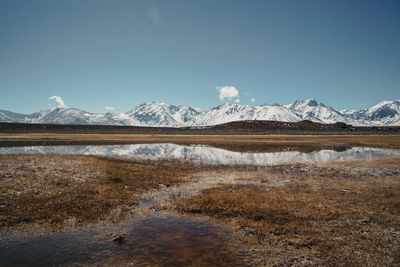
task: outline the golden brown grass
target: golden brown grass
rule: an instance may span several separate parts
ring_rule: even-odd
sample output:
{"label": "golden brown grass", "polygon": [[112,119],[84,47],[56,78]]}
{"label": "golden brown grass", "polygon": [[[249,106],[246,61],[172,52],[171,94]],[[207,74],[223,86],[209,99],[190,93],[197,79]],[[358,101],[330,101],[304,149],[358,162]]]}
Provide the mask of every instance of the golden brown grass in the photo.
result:
{"label": "golden brown grass", "polygon": [[154,188],[158,188],[160,184],[174,184],[182,182],[183,172],[188,173],[185,163],[174,161],[134,161],[88,156],[46,155],[1,155],[0,162],[0,230],[4,231],[21,229],[37,226],[47,229],[58,229],[68,226],[82,226],[104,220],[116,221],[131,215],[130,213],[140,200],[140,194]]}
{"label": "golden brown grass", "polygon": [[198,143],[253,143],[278,144],[290,145],[303,144],[315,144],[338,143],[343,143],[353,145],[400,148],[400,135],[162,135],[140,134],[136,135],[128,134],[6,134],[2,133],[0,136],[0,141],[5,142],[25,141],[34,140],[38,141],[46,139],[48,142],[60,140],[81,141],[108,141],[134,143],[164,142],[187,143],[193,142]]}
{"label": "golden brown grass", "polygon": [[173,208],[182,213],[208,217],[230,223],[239,235],[237,247],[248,259],[251,265],[269,266],[282,265],[396,266],[400,263],[400,158],[381,159],[373,161],[339,162],[312,164],[293,164],[266,167],[254,166],[223,166],[197,165],[190,162],[175,160],[161,160],[157,161],[86,156],[50,155],[2,155],[0,159],[0,232],[25,230],[30,227],[42,227],[46,230],[58,230],[70,226],[78,227],[101,221],[117,221],[135,215],[133,211],[141,199],[142,194],[160,188],[159,184],[180,184],[187,180],[192,187],[201,185],[199,178],[215,178],[204,191],[186,198],[175,198],[174,202],[166,201],[165,208]]}
{"label": "golden brown grass", "polygon": [[[368,166],[368,162],[354,162],[348,165],[360,171],[355,174],[335,163],[318,167],[312,166],[313,174],[308,176],[301,172],[297,176],[290,176],[291,182],[284,186],[267,187],[251,185],[225,185],[205,190],[199,195],[176,201],[176,210],[185,213],[207,216],[232,223],[245,235],[244,239],[257,260],[252,263],[256,265],[320,265],[361,266],[376,265],[391,266],[400,265],[400,175],[390,171],[399,171],[400,159],[391,159],[387,162],[380,160],[379,168],[387,171],[385,176],[370,176],[376,168]],[[308,170],[311,166],[303,165],[300,169]]]}

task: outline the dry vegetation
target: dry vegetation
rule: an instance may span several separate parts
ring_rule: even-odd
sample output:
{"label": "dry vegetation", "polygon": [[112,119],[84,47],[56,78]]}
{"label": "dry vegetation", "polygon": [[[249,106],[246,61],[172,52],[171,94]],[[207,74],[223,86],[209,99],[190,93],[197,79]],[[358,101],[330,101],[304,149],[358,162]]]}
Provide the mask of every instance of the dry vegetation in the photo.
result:
{"label": "dry vegetation", "polygon": [[272,168],[266,173],[252,175],[247,171],[240,174],[246,181],[250,177],[264,183],[269,184],[268,174],[275,180],[280,171],[284,171],[285,175],[281,174],[283,179],[288,179],[292,182],[279,186],[264,186],[248,184],[234,185],[224,185],[214,188],[203,190],[201,194],[187,198],[176,200],[176,209],[183,213],[201,215],[232,223],[244,236],[239,242],[246,242],[252,258],[252,265],[293,265],[392,266],[400,264],[400,159],[389,159],[370,162],[334,163],[333,164],[280,166]]}
{"label": "dry vegetation", "polygon": [[[206,217],[230,224],[236,231],[236,248],[250,265],[259,266],[319,265],[362,266],[395,266],[400,264],[400,158],[383,159],[372,161],[339,162],[315,164],[293,164],[267,167],[255,166],[211,166],[176,160],[147,160],[57,155],[2,155],[0,159],[0,231],[4,233],[32,229],[55,230],[84,226],[101,221],[117,221],[135,216],[134,211],[143,196],[150,192],[172,193],[175,198],[164,200],[153,206],[155,212],[168,212],[172,209],[181,213]],[[172,186],[161,189],[160,184]]]}
{"label": "dry vegetation", "polygon": [[154,188],[158,188],[160,184],[174,184],[182,182],[183,173],[188,173],[189,164],[176,161],[154,161],[126,160],[88,156],[46,155],[1,155],[0,160],[0,231],[5,232],[12,230],[26,230],[33,227],[40,227],[44,230],[60,229],[67,226],[78,227],[104,220],[116,221],[127,217],[140,200],[140,194]]}
{"label": "dry vegetation", "polygon": [[224,144],[229,143],[237,145],[242,143],[253,143],[273,145],[305,145],[332,146],[338,143],[341,145],[364,146],[400,148],[400,135],[191,135],[141,134],[48,134],[44,133],[36,134],[8,134],[0,133],[0,145],[5,146],[14,146],[20,144],[29,145],[28,141],[33,144],[41,144],[45,143],[48,145],[54,144],[85,143],[96,144],[96,142],[100,144],[125,143],[161,143],[165,142],[182,143],[191,143]]}

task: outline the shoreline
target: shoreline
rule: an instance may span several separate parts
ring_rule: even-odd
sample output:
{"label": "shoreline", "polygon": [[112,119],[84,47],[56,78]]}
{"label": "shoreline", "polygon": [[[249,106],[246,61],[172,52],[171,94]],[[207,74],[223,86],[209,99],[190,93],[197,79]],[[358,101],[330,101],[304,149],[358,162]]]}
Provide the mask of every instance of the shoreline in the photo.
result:
{"label": "shoreline", "polygon": [[19,146],[50,145],[101,145],[124,144],[157,143],[196,144],[235,144],[233,145],[244,144],[277,145],[287,146],[290,145],[318,145],[333,146],[337,145],[352,146],[366,146],[386,148],[400,148],[400,135],[190,135],[136,134],[65,134],[43,133],[15,134],[10,134],[0,133],[0,147]]}

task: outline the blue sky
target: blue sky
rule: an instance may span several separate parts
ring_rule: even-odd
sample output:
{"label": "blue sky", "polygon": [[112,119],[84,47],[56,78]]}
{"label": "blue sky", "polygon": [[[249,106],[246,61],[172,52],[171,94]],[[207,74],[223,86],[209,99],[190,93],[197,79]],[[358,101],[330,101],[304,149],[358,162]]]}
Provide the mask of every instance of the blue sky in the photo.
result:
{"label": "blue sky", "polygon": [[[298,99],[314,98],[336,108],[366,108],[384,100],[400,99],[400,1],[310,0],[243,1],[235,0],[169,1],[93,0],[26,0],[0,0],[0,109],[27,113],[57,106],[55,99],[49,100],[50,96],[61,96],[66,105],[94,112],[105,112],[105,106],[115,107],[115,112],[124,112],[143,102],[154,101],[187,105],[207,109],[225,102],[238,101],[242,104],[255,105],[279,103],[286,104]],[[226,86],[233,87],[239,92],[235,98],[221,98],[218,91]]]}

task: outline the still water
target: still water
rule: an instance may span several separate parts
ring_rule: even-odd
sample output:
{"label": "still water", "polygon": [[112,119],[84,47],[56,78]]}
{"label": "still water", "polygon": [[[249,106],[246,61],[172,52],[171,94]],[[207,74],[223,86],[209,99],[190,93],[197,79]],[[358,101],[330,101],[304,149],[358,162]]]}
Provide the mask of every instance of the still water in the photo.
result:
{"label": "still water", "polygon": [[212,222],[191,216],[183,217],[171,215],[159,215],[151,216],[135,222],[131,222],[118,226],[119,232],[115,234],[112,229],[106,226],[63,233],[56,233],[38,236],[20,237],[0,236],[0,266],[50,266],[90,265],[121,266],[129,264],[135,266],[241,266],[240,261],[228,248],[228,230]]}
{"label": "still water", "polygon": [[107,156],[118,156],[135,157],[147,159],[189,159],[198,160],[203,163],[214,164],[238,164],[271,165],[298,162],[307,162],[312,163],[317,162],[340,161],[363,160],[371,160],[384,157],[400,156],[400,150],[396,150],[364,147],[346,147],[337,150],[323,148],[309,152],[297,151],[296,148],[284,147],[279,152],[255,152],[251,151],[242,152],[238,152],[206,145],[181,145],[169,143],[162,143],[160,144],[143,144],[121,145],[99,145],[77,146],[40,146],[18,147],[0,147],[0,154],[29,154],[44,153],[92,155]]}

